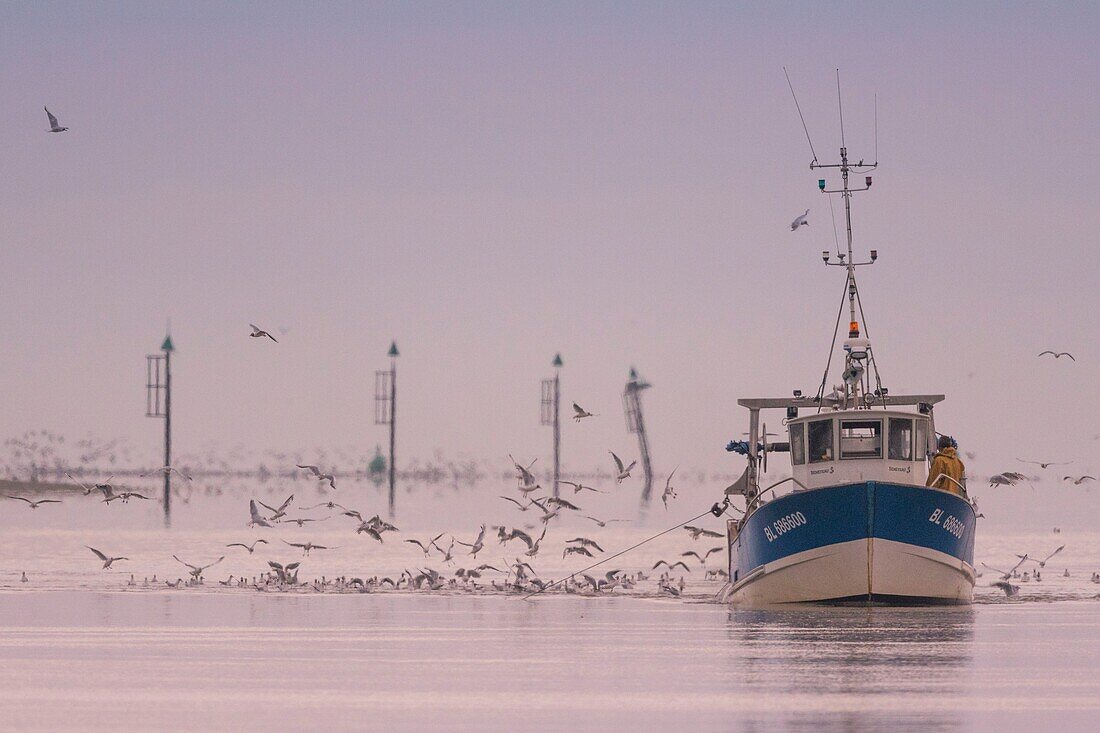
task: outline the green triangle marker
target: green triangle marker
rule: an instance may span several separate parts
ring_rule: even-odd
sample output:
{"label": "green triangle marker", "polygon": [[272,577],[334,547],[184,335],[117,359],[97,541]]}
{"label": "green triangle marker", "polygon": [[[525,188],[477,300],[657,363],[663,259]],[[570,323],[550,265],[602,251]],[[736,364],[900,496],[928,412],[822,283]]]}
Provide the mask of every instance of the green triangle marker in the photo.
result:
{"label": "green triangle marker", "polygon": [[563,364],[563,362],[559,352],[555,357],[552,364],[555,367],[561,367]]}
{"label": "green triangle marker", "polygon": [[160,349],[166,352],[170,352],[174,351],[174,346],[172,341],[170,335],[166,335]]}
{"label": "green triangle marker", "polygon": [[395,357],[399,356],[398,348],[397,348],[395,340],[391,345],[390,350],[389,348],[388,355],[391,357]]}

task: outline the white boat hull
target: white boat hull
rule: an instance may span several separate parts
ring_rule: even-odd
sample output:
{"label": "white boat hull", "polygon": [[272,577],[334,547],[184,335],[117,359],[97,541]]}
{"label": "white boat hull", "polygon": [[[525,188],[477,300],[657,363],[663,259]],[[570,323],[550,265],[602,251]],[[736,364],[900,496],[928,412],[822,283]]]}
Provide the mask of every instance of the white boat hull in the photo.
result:
{"label": "white boat hull", "polygon": [[731,587],[729,597],[732,604],[753,606],[803,602],[840,601],[872,602],[879,601],[967,604],[972,601],[975,578],[974,568],[964,561],[947,554],[919,546],[878,538],[865,538],[816,548],[782,558],[759,567]]}

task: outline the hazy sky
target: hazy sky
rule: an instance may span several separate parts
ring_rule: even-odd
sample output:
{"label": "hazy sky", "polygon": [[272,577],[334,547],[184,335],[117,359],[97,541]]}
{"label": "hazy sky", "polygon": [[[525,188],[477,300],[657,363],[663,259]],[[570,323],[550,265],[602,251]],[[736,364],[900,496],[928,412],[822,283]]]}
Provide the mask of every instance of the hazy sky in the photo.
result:
{"label": "hazy sky", "polygon": [[[937,424],[981,455],[985,470],[1005,470],[1016,456],[1076,460],[1077,468],[1100,468],[1100,387],[1097,144],[1100,126],[1099,10],[1088,4],[928,4],[909,12],[893,4],[597,4],[591,3],[265,4],[7,4],[0,8],[0,129],[4,130],[0,186],[0,436],[42,426],[71,435],[123,436],[152,456],[159,450],[159,424],[144,418],[144,355],[158,348],[169,317],[175,342],[175,423],[178,450],[212,441],[287,448],[381,443],[385,432],[372,424],[373,379],[392,338],[400,344],[400,439],[404,454],[547,455],[551,434],[538,423],[539,382],[560,350],[565,400],[576,399],[601,417],[564,428],[566,464],[587,467],[606,460],[606,450],[635,454],[621,416],[620,393],[631,364],[654,384],[645,399],[656,464],[740,468],[722,446],[747,428],[736,398],[817,389],[844,279],[821,265],[820,252],[834,244],[829,214],[781,68],[789,67],[820,159],[835,157],[839,143],[834,68],[841,67],[847,141],[853,157],[874,157],[873,94],[878,94],[880,162],[873,189],[855,201],[857,249],[878,248],[879,264],[862,273],[864,301],[885,384],[893,391],[946,392]],[[248,339],[249,321],[273,330],[281,344]],[[1078,362],[1036,360],[1045,348],[1073,351]],[[43,104],[71,131],[48,135]],[[811,225],[793,234],[787,224],[808,207]]]}

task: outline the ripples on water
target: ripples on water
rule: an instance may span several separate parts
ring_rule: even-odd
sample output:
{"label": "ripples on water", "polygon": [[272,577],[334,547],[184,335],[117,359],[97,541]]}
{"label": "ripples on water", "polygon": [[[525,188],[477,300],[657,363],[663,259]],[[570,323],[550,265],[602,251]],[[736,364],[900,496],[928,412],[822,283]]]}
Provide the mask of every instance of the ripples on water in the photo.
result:
{"label": "ripples on water", "polygon": [[[710,601],[719,584],[690,575],[684,599],[661,598],[645,583],[629,597],[552,596],[526,602],[515,596],[456,592],[266,593],[218,586],[216,579],[264,572],[267,559],[301,560],[301,553],[279,539],[340,546],[303,559],[301,577],[395,575],[405,568],[446,567],[399,540],[438,530],[432,517],[452,517],[459,537],[470,540],[481,518],[513,524],[525,517],[489,504],[473,510],[426,500],[395,522],[405,531],[380,545],[334,519],[313,527],[248,531],[246,499],[178,510],[175,529],[162,529],[155,506],[104,507],[72,501],[54,511],[0,510],[0,727],[73,729],[276,730],[309,728],[414,730],[619,729],[665,730],[690,724],[691,730],[766,729],[1028,729],[1053,721],[1071,729],[1090,729],[1100,709],[1100,588],[1088,579],[1100,566],[1100,534],[980,533],[977,558],[998,566],[1011,563],[1014,552],[1044,553],[1063,543],[1068,547],[1045,570],[1042,582],[1022,583],[1019,600],[988,587],[992,572],[979,579],[977,604],[968,608],[798,608],[734,610]],[[601,531],[574,518],[549,532],[544,549],[532,564],[545,579],[576,570],[591,560],[560,557],[563,540],[581,534],[596,538],[611,552],[648,534],[649,528],[621,525]],[[721,543],[675,533],[607,566],[632,572],[684,551]],[[204,564],[226,554],[201,588],[140,587],[143,577],[175,578],[183,574],[171,554]],[[103,572],[85,544],[134,558]],[[478,561],[496,563],[522,555],[489,539]],[[223,545],[259,536],[273,543],[252,555]],[[668,515],[657,509],[644,525],[661,528]],[[454,568],[474,564],[458,554]],[[139,586],[126,586],[132,572]]]}

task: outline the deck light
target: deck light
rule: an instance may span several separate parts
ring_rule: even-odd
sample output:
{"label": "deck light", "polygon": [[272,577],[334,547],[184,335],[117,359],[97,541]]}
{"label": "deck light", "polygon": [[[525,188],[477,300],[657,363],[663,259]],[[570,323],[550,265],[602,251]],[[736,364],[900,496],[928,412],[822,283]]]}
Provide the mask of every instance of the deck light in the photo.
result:
{"label": "deck light", "polygon": [[876,261],[878,255],[877,250],[873,249],[871,250],[870,251],[870,257],[872,262]]}
{"label": "deck light", "polygon": [[825,179],[819,179],[818,182],[819,189],[824,192],[826,183]]}
{"label": "deck light", "polygon": [[822,251],[822,258],[825,263],[829,263],[830,253],[828,250],[824,250],[826,251]]}
{"label": "deck light", "polygon": [[866,187],[870,188],[872,184],[872,178],[871,176],[867,176],[865,177]]}
{"label": "deck light", "polygon": [[856,321],[851,321],[849,329],[849,338],[859,338],[859,323]]}
{"label": "deck light", "polygon": [[792,391],[795,398],[801,398],[803,394],[801,389],[796,389]]}

